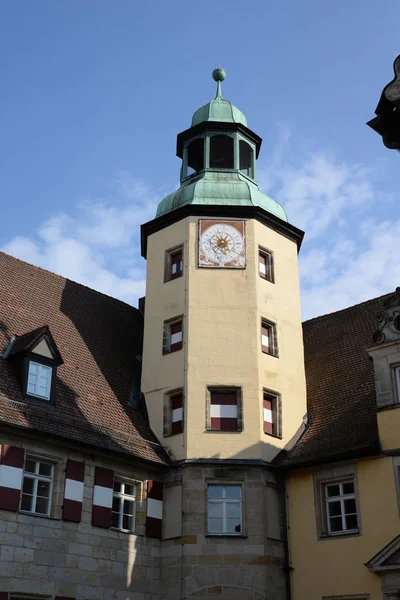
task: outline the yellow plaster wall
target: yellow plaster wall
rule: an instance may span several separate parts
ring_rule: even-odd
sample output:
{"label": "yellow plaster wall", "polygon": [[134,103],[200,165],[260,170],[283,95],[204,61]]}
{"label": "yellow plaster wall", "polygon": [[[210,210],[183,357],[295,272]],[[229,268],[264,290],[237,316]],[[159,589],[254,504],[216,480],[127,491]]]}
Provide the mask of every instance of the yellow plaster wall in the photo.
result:
{"label": "yellow plaster wall", "polygon": [[378,421],[379,436],[382,447],[383,450],[400,448],[400,406],[396,405],[396,408],[378,411],[377,415]]}
{"label": "yellow plaster wall", "polygon": [[[146,302],[142,387],[148,405],[151,425],[158,437],[162,440],[163,394],[166,390],[185,385],[185,434],[163,439],[177,459],[187,457],[250,458],[271,460],[295,433],[305,412],[305,386],[297,256],[297,248],[294,242],[254,220],[246,220],[246,242],[247,262],[246,269],[217,269],[197,268],[198,232],[198,217],[189,217],[150,236],[148,242]],[[241,433],[206,432],[206,389],[214,385],[242,387],[244,427]],[[283,440],[263,434],[263,416],[262,393],[264,387],[282,394],[283,420]],[[162,357],[162,321],[184,313],[184,350]],[[184,242],[184,277],[163,284],[165,250]],[[278,324],[279,359],[261,353],[261,317],[269,318]],[[274,251],[276,283],[271,283],[258,276],[258,245]]]}
{"label": "yellow plaster wall", "polygon": [[381,578],[371,572],[363,565],[396,536],[399,529],[399,516],[392,458],[380,458],[358,461],[357,468],[362,535],[317,540],[317,535],[314,498],[313,473],[307,469],[290,475],[287,482],[289,533],[289,541],[292,570],[292,582],[293,600],[320,600],[324,596],[343,596],[370,593],[370,600],[381,600]]}

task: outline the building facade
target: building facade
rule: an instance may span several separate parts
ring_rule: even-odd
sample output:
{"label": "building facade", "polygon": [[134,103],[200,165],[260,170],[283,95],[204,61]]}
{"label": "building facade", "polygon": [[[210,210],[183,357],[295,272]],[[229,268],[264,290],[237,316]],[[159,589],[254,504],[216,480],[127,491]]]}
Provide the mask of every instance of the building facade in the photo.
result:
{"label": "building facade", "polygon": [[400,450],[396,408],[399,404],[400,301],[397,293],[301,324],[297,255],[304,234],[288,221],[284,209],[258,189],[255,166],[262,140],[249,128],[244,114],[221,96],[222,68],[212,73],[217,85],[216,97],[193,114],[191,127],[177,136],[177,155],[182,161],[180,188],[161,201],[154,219],[141,227],[142,254],[147,260],[146,293],[139,310],[73,282],[0,253],[0,305],[0,600],[175,600],[217,597],[223,600],[400,599],[398,575],[398,473]]}

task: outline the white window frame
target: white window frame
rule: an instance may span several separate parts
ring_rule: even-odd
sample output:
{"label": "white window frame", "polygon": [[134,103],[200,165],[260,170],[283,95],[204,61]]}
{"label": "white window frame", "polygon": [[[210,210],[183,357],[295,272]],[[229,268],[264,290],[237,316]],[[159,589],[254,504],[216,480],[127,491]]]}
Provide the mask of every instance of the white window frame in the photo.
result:
{"label": "white window frame", "polygon": [[[328,536],[334,536],[346,534],[359,533],[359,516],[357,506],[357,499],[356,488],[354,479],[350,478],[348,479],[329,482],[324,485],[325,505],[325,510]],[[341,517],[342,523],[342,529],[339,531],[331,531],[329,511],[329,505],[334,502],[340,502],[341,514],[334,517],[336,518]],[[357,528],[347,529],[345,517],[350,514],[355,514],[357,521]],[[355,513],[346,513],[344,505],[345,500],[349,500],[353,499],[355,503]],[[332,486],[339,486],[340,495],[328,497],[328,488]],[[343,485],[348,483],[353,483],[353,493],[343,493]]]}
{"label": "white window frame", "polygon": [[[207,534],[215,536],[243,536],[243,486],[239,483],[222,484],[220,483],[207,483]],[[226,526],[226,504],[240,504],[240,532],[228,532]],[[222,504],[223,508],[223,531],[211,531],[209,524],[209,503],[218,504]],[[210,487],[222,487],[223,491],[223,496],[219,498],[208,498],[208,491]],[[240,498],[227,498],[225,489],[229,487],[238,487],[240,490]]]}
{"label": "white window frame", "polygon": [[[26,391],[29,396],[33,396],[41,399],[50,400],[51,392],[52,377],[52,373],[53,369],[50,366],[31,360],[30,359],[28,369],[27,386]],[[46,395],[39,394],[40,384],[40,378],[42,369],[50,371],[46,393]],[[30,380],[31,376],[31,368],[32,364],[38,367],[38,371],[36,383],[35,388],[35,392],[29,391]]]}
{"label": "white window frame", "polygon": [[[113,498],[119,498],[120,500],[119,523],[118,527],[111,527],[111,529],[124,532],[130,533],[135,532],[136,526],[136,504],[137,486],[136,482],[117,477],[114,479],[114,483],[118,482],[121,486],[121,490],[122,491],[118,492],[113,489]],[[124,506],[125,500],[133,502],[133,514],[128,516],[132,516],[133,522],[133,529],[127,529],[123,528]],[[133,486],[134,490],[134,494],[133,495],[125,493],[125,485]],[[116,511],[112,510],[112,515],[117,514]]]}
{"label": "white window frame", "polygon": [[[50,517],[52,506],[54,475],[54,465],[51,461],[27,455],[25,461],[31,461],[35,463],[35,472],[33,473],[25,471],[25,464],[24,466],[21,496],[21,506],[24,494],[23,489],[24,480],[29,479],[33,480],[33,489],[31,505],[32,507],[36,507],[38,482],[43,481],[50,484],[49,489],[49,494],[48,513],[40,513],[35,510],[28,510],[20,508],[21,513],[46,517]],[[51,476],[47,476],[39,474],[39,465],[43,463],[51,466]]]}

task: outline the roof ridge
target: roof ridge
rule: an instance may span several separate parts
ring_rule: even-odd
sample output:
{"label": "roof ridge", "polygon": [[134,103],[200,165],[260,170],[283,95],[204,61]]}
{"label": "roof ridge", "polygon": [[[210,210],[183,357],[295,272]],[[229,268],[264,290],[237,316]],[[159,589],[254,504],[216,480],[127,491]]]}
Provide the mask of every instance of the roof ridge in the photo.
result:
{"label": "roof ridge", "polygon": [[341,309],[320,315],[306,320],[302,322],[302,326],[303,325],[310,323],[313,321],[321,320],[332,316],[339,313],[345,312],[351,309],[356,308],[361,306],[384,298],[389,296],[394,292],[388,292],[388,293],[372,298]]}
{"label": "roof ridge", "polygon": [[6,257],[19,262],[35,269],[45,272],[54,277],[68,281],[87,289],[100,295],[109,298],[117,303],[122,304],[138,312],[138,309],[132,305],[119,299],[99,291],[95,289],[84,284],[59,274],[39,266],[33,264],[0,250],[0,256],[3,255]]}

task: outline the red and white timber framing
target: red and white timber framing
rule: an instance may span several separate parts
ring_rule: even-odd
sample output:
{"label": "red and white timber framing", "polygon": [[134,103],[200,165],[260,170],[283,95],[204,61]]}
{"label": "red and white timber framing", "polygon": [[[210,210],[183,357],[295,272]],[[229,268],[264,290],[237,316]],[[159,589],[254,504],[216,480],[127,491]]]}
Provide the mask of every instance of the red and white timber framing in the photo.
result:
{"label": "red and white timber framing", "polygon": [[228,431],[237,431],[238,427],[238,421],[237,396],[236,392],[230,392],[224,393],[216,392],[218,393],[212,392],[210,406],[211,428],[213,430]]}
{"label": "red and white timber framing", "polygon": [[18,511],[19,507],[23,476],[23,472],[25,453],[25,449],[5,444],[1,446],[0,457],[0,509],[14,511]]}
{"label": "red and white timber framing", "polygon": [[63,509],[63,520],[79,523],[81,520],[84,486],[84,481],[85,463],[72,460],[67,461]]}
{"label": "red and white timber framing", "polygon": [[172,430],[172,434],[177,434],[182,433],[183,429],[183,393],[172,396],[171,400]]}
{"label": "red and white timber framing", "polygon": [[272,400],[268,395],[264,395],[263,405],[264,427],[264,433],[270,434],[274,434],[273,428],[274,430],[273,411],[273,405]]}
{"label": "red and white timber framing", "polygon": [[112,470],[101,467],[96,467],[95,472],[95,476],[93,497],[92,520],[92,525],[97,527],[110,528],[112,519],[113,484],[113,478],[114,474]]}
{"label": "red and white timber framing", "polygon": [[149,480],[147,483],[147,506],[146,529],[146,536],[161,539],[162,535],[163,502],[163,484],[157,481]]}

